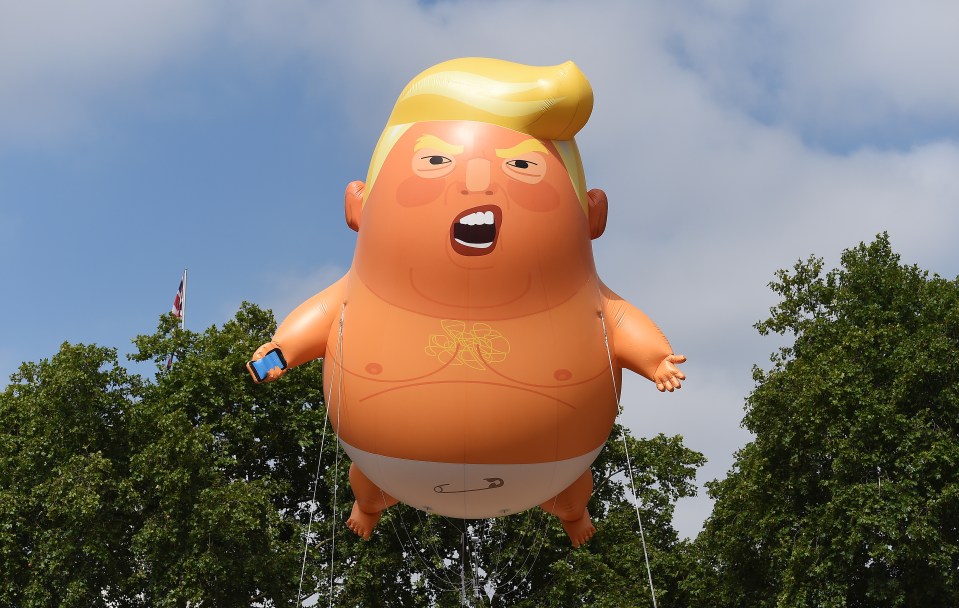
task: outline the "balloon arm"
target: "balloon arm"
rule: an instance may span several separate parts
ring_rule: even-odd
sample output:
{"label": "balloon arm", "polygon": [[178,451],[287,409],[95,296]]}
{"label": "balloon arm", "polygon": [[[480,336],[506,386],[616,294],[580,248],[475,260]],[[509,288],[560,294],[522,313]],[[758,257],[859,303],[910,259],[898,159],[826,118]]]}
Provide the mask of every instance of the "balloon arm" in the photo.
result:
{"label": "balloon arm", "polygon": [[273,342],[279,345],[290,368],[324,356],[330,331],[334,324],[338,322],[345,296],[347,276],[344,276],[332,285],[313,296],[296,308],[279,326],[273,338]]}
{"label": "balloon arm", "polygon": [[674,365],[685,361],[685,356],[673,354],[672,348],[662,332],[647,315],[614,292],[605,285],[601,284],[603,312],[613,352],[619,365],[643,376],[657,384],[657,388],[661,391],[667,390],[671,391],[680,386],[679,381],[686,378]]}
{"label": "balloon arm", "polygon": [[274,380],[291,368],[324,356],[330,331],[339,318],[345,297],[346,275],[338,281],[301,304],[280,324],[272,340],[258,348],[252,357],[255,362],[275,349],[279,349],[287,366],[282,369],[274,368],[262,381]]}

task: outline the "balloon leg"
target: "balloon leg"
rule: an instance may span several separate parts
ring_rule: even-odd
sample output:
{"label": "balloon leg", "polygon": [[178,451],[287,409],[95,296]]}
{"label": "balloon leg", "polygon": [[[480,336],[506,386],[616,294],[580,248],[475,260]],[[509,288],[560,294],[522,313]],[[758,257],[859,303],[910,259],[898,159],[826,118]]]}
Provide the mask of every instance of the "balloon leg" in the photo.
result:
{"label": "balloon leg", "polygon": [[383,510],[398,503],[397,499],[384,492],[363,474],[361,470],[353,463],[350,468],[349,475],[351,488],[356,499],[352,508],[351,514],[347,522],[348,528],[365,540],[369,540],[372,532],[381,517]]}
{"label": "balloon leg", "polygon": [[574,547],[578,547],[590,539],[594,534],[596,529],[592,523],[586,507],[592,492],[592,477],[591,470],[587,469],[576,481],[555,497],[538,505],[543,509],[559,518]]}

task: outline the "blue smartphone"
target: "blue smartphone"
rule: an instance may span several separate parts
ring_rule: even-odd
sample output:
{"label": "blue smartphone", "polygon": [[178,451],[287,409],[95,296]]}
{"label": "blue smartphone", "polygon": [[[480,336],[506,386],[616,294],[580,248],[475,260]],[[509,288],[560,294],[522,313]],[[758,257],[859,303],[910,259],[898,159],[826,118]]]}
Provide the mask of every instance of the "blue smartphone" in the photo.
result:
{"label": "blue smartphone", "polygon": [[279,348],[275,348],[267,353],[265,356],[258,360],[249,362],[249,366],[257,382],[262,382],[270,371],[275,368],[282,370],[286,369],[287,364]]}

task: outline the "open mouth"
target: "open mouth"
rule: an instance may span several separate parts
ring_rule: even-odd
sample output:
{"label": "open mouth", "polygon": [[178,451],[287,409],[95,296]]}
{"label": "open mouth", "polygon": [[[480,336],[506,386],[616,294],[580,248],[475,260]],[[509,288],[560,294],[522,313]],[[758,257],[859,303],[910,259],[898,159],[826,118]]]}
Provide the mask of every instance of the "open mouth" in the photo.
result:
{"label": "open mouth", "polygon": [[450,230],[451,243],[453,250],[462,255],[475,256],[489,254],[495,247],[502,218],[502,213],[499,207],[490,205],[467,209],[455,218]]}

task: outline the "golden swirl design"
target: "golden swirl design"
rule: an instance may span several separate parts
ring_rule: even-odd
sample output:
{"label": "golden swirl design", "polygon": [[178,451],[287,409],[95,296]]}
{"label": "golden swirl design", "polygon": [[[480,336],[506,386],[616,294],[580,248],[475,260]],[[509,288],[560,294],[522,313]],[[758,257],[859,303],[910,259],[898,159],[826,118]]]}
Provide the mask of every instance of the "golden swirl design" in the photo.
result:
{"label": "golden swirl design", "polygon": [[441,320],[444,334],[431,334],[425,350],[428,355],[438,358],[442,363],[452,365],[465,365],[473,369],[486,370],[486,364],[497,363],[505,360],[510,351],[509,341],[499,332],[486,323],[474,323],[468,328],[466,322],[457,320]]}

